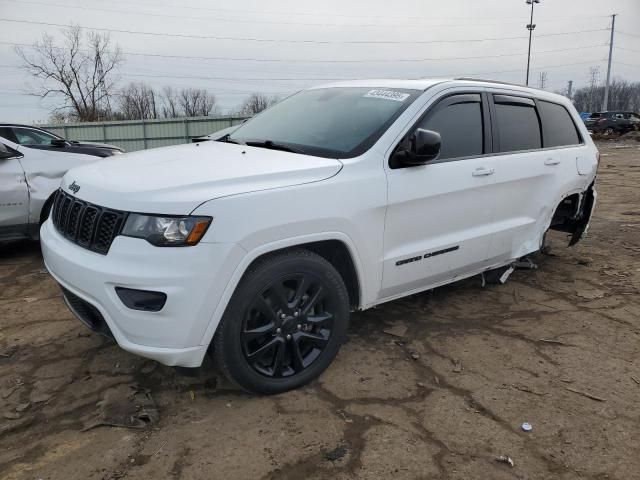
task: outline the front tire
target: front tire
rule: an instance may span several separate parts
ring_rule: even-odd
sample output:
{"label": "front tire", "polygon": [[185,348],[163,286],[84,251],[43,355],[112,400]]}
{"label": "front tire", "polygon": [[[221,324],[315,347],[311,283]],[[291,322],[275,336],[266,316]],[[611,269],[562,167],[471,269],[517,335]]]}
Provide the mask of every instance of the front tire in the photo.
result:
{"label": "front tire", "polygon": [[324,258],[307,250],[300,249],[272,255],[260,260],[247,271],[233,295],[222,318],[213,341],[214,360],[230,380],[244,390],[262,394],[275,394],[299,387],[318,377],[333,361],[346,337],[350,309],[347,289],[342,278],[335,268]]}

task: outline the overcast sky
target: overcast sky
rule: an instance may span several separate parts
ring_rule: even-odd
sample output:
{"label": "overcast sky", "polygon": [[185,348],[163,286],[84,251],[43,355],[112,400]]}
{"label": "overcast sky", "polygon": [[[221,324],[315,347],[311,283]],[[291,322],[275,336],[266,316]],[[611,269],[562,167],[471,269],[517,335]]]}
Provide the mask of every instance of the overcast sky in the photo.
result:
{"label": "overcast sky", "polygon": [[[17,20],[55,24],[78,24],[84,27],[159,33],[164,35],[112,32],[111,37],[125,52],[125,60],[118,72],[120,86],[132,81],[143,81],[155,87],[169,86],[205,88],[215,94],[222,113],[237,106],[249,92],[256,91],[283,96],[306,87],[335,79],[368,78],[411,78],[441,76],[472,76],[524,83],[529,15],[525,0],[325,0],[321,1],[291,0],[209,0],[0,0],[0,121],[46,122],[51,106],[61,103],[54,98],[44,100],[20,94],[29,85],[29,77],[15,66],[20,64],[11,44],[32,44],[46,32],[60,39],[60,26],[6,21]],[[617,13],[612,76],[640,81],[640,0],[543,0],[535,6],[531,85],[537,86],[541,70],[547,72],[547,90],[565,89],[568,80],[574,80],[574,89],[587,83],[591,66],[600,66],[600,81],[605,81],[611,13]],[[212,59],[162,58],[139,54],[216,57]]]}

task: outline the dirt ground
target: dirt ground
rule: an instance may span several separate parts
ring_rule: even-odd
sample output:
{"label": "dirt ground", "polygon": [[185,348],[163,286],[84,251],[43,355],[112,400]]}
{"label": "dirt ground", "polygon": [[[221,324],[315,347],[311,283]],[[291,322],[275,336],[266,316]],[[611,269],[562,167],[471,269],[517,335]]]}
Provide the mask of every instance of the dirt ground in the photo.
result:
{"label": "dirt ground", "polygon": [[[307,388],[273,397],[250,396],[233,389],[210,364],[198,376],[186,377],[171,369],[129,354],[84,328],[65,308],[57,285],[43,269],[38,244],[5,245],[0,252],[0,479],[226,479],[267,478],[290,479],[322,478],[567,479],[640,479],[640,144],[603,146],[598,184],[599,198],[589,237],[571,249],[564,248],[564,234],[553,236],[551,255],[534,255],[538,270],[517,270],[506,284],[483,287],[478,277],[353,315],[348,342],[327,372]],[[508,454],[515,466],[495,460]],[[534,427],[527,433],[520,428],[525,421]]]}

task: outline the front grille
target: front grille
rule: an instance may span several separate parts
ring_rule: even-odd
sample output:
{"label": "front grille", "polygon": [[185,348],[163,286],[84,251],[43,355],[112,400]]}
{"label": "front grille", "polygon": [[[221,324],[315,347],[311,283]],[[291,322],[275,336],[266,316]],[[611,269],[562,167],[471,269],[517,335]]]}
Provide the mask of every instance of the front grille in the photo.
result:
{"label": "front grille", "polygon": [[80,320],[90,329],[107,337],[113,339],[113,335],[104,318],[97,308],[79,297],[63,287],[61,287],[63,292],[64,297],[68,307],[76,316]]}
{"label": "front grille", "polygon": [[52,221],[58,231],[69,240],[82,247],[98,253],[106,255],[115,237],[120,233],[127,215],[126,212],[104,208],[78,199],[59,189],[54,202],[52,213]]}

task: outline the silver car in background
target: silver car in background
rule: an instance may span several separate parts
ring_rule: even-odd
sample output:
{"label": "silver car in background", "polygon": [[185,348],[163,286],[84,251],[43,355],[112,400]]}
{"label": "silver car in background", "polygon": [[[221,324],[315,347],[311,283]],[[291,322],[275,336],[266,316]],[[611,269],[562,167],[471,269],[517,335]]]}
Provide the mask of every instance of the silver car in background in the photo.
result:
{"label": "silver car in background", "polygon": [[67,171],[74,167],[100,160],[97,156],[69,152],[30,148],[20,145],[0,136],[0,242],[24,239],[39,239],[39,226],[48,216],[55,193],[58,189],[62,178]]}

